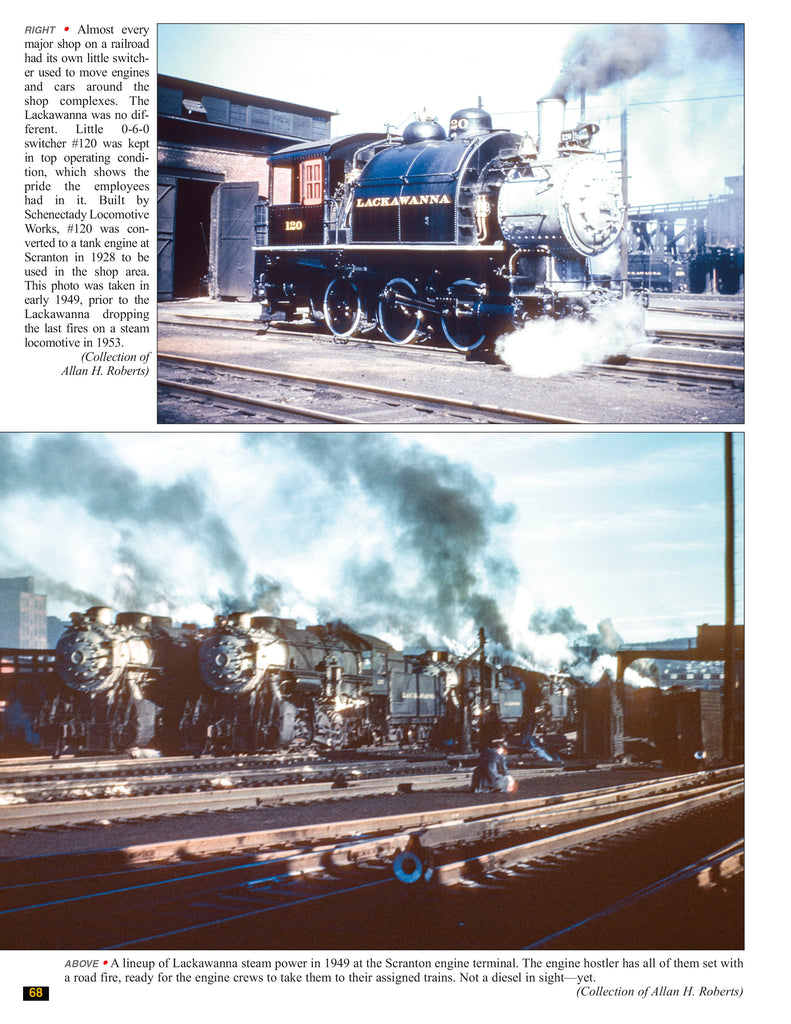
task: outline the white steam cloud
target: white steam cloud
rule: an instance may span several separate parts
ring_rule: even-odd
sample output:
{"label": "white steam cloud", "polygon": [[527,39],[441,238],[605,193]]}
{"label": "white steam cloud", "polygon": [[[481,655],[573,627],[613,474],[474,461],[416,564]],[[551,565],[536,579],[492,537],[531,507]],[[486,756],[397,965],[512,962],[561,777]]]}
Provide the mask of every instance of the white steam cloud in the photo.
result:
{"label": "white steam cloud", "polygon": [[610,357],[628,354],[646,341],[644,311],[636,297],[623,302],[602,304],[593,308],[589,319],[566,318],[559,320],[548,317],[542,317],[499,339],[496,344],[497,355],[516,373],[524,377],[546,378],[575,370]]}

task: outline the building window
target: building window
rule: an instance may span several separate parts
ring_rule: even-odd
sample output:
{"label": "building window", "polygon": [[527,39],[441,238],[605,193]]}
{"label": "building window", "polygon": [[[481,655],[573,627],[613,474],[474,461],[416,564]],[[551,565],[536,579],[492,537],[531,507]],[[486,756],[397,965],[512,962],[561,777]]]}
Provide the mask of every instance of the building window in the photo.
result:
{"label": "building window", "polygon": [[304,161],[301,165],[301,203],[306,206],[319,205],[323,202],[323,158]]}

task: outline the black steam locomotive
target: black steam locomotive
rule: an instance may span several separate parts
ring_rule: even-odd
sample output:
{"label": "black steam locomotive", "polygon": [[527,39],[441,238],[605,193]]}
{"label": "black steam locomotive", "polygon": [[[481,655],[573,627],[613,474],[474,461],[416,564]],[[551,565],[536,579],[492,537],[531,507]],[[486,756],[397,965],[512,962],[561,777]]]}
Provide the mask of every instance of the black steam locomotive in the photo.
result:
{"label": "black steam locomotive", "polygon": [[199,658],[203,692],[187,703],[182,720],[181,745],[185,751],[219,753],[291,748],[312,744],[325,748],[348,748],[385,743],[449,746],[460,742],[465,732],[470,742],[531,726],[534,707],[542,697],[521,669],[495,667],[479,658],[483,644],[470,658],[455,658],[445,651],[429,651],[407,656],[377,637],[360,633],[339,622],[299,629],[293,620],[236,613],[217,617],[214,628],[200,643]]}
{"label": "black steam locomotive", "polygon": [[538,146],[531,137],[493,129],[491,115],[478,108],[461,109],[452,116],[449,133],[433,120],[418,120],[407,126],[401,137],[361,134],[286,148],[271,157],[270,201],[256,208],[255,278],[263,325],[294,318],[301,307],[341,340],[377,328],[391,343],[406,344],[431,334],[444,337],[459,351],[472,352],[489,337],[541,315],[584,315],[606,293],[592,278],[588,260],[611,246],[623,228],[624,208],[620,183],[602,156],[589,147],[598,126],[588,123],[564,130],[564,100],[552,98],[540,101]]}
{"label": "black steam locomotive", "polygon": [[463,659],[439,650],[405,655],[380,638],[361,633],[340,622],[298,628],[294,620],[240,613],[217,617],[211,630],[174,626],[170,619],[130,611],[113,616],[109,608],[96,607],[71,615],[72,622],[61,637],[43,672],[16,683],[26,709],[36,745],[52,752],[123,752],[135,748],[154,748],[168,754],[237,753],[305,748],[342,749],[378,744],[429,745],[440,748],[531,730],[535,706],[542,701],[540,688],[523,669],[493,665],[484,658],[484,637],[473,654]]}
{"label": "black steam locomotive", "polygon": [[391,741],[424,743],[436,738],[445,712],[446,695],[457,683],[456,671],[445,656],[432,653],[409,659],[381,639],[353,630],[342,622],[298,628],[293,620],[236,613],[226,617],[218,616],[214,628],[200,643],[199,660],[203,692],[186,706],[182,720],[182,748],[196,752],[201,745],[210,752],[279,749],[313,744],[326,748],[350,748]]}
{"label": "black steam locomotive", "polygon": [[134,612],[119,613],[113,623],[110,608],[94,607],[83,613],[72,613],[72,621],[55,648],[56,682],[50,683],[33,726],[44,747],[57,754],[64,749],[116,752],[153,746],[175,753],[178,723],[187,690],[196,678],[196,631],[189,627],[174,628],[171,619]]}
{"label": "black steam locomotive", "polygon": [[200,694],[185,706],[181,724],[182,747],[196,751],[202,746],[211,752],[279,749],[316,742],[326,746],[356,746],[376,741],[384,724],[389,679],[398,669],[396,652],[383,642],[343,627],[315,626],[300,630],[294,621],[236,613],[218,618],[199,646]]}

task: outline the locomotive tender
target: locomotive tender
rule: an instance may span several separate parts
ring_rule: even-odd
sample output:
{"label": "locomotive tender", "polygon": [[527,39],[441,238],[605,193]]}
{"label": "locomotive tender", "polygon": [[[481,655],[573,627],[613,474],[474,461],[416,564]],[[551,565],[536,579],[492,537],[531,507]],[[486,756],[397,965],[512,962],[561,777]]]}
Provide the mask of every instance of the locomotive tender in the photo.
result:
{"label": "locomotive tender", "polygon": [[447,134],[436,121],[418,120],[408,125],[401,136],[359,134],[286,148],[271,156],[271,200],[256,207],[255,278],[263,325],[292,318],[304,307],[340,341],[376,328],[391,342],[403,345],[439,331],[458,351],[474,351],[488,338],[542,315],[584,315],[606,293],[592,281],[588,259],[613,245],[625,221],[620,183],[602,155],[589,147],[598,126],[587,122],[568,130],[563,128],[565,100],[549,98],[540,101],[538,146],[531,137],[493,128],[491,116],[477,107],[455,112]]}

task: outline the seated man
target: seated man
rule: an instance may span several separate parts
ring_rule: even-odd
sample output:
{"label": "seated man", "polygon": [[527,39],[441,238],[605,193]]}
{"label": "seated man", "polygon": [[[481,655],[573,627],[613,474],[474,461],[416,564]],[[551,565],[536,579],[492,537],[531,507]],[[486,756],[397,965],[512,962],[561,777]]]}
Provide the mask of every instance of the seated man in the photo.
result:
{"label": "seated man", "polygon": [[517,786],[513,777],[508,774],[504,756],[507,749],[503,740],[494,740],[491,746],[482,750],[472,776],[471,790],[476,793],[489,792],[513,792]]}

